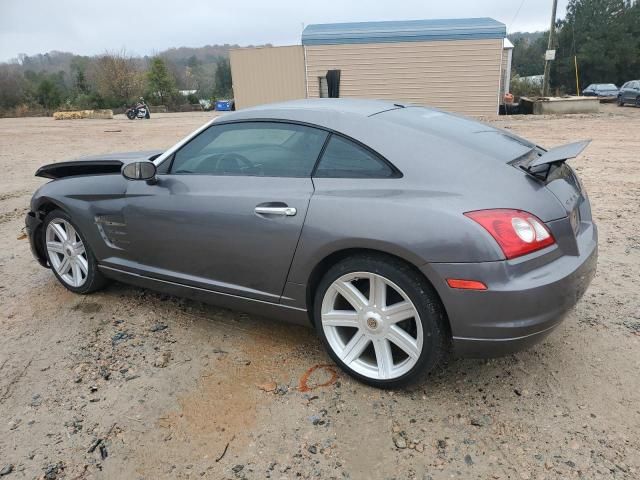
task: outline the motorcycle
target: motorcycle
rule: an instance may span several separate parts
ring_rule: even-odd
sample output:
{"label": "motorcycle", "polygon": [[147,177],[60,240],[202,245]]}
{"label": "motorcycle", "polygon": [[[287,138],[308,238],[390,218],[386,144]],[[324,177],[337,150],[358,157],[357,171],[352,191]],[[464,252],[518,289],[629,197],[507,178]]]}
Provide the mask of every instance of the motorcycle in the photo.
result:
{"label": "motorcycle", "polygon": [[134,106],[128,108],[125,113],[127,117],[131,120],[137,119],[149,119],[150,117],[149,109],[148,105],[144,102],[139,102]]}

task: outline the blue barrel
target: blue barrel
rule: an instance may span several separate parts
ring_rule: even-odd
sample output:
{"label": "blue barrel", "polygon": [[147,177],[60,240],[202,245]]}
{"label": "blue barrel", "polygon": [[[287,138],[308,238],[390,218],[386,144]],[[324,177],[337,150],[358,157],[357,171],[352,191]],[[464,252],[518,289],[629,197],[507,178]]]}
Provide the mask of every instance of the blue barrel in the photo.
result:
{"label": "blue barrel", "polygon": [[215,106],[215,110],[220,111],[231,111],[232,109],[232,101],[230,100],[220,100],[218,101],[217,101]]}

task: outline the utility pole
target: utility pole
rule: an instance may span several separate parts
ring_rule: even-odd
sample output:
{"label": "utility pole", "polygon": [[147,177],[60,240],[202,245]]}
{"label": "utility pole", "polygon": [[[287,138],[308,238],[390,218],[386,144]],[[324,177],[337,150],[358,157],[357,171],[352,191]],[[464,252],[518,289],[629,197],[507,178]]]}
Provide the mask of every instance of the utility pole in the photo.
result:
{"label": "utility pole", "polygon": [[543,90],[542,95],[545,97],[549,96],[549,81],[551,62],[553,59],[549,59],[549,51],[553,50],[555,42],[555,28],[556,20],[557,4],[557,0],[553,0],[552,14],[551,18],[551,22],[548,41],[548,45],[547,52],[545,58],[545,64],[543,84]]}

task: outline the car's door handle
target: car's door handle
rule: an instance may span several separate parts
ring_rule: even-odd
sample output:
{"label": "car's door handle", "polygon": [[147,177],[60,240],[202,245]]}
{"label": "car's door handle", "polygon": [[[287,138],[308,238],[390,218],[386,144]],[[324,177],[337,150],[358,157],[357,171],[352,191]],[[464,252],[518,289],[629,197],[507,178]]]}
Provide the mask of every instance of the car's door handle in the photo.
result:
{"label": "car's door handle", "polygon": [[268,215],[291,216],[295,216],[297,213],[297,209],[293,207],[275,207],[261,206],[257,206],[254,211],[258,214]]}

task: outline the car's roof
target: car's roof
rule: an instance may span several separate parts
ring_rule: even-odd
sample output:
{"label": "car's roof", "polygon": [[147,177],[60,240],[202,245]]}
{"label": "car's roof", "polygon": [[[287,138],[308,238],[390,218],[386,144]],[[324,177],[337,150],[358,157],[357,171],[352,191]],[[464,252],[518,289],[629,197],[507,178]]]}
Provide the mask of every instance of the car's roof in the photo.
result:
{"label": "car's roof", "polygon": [[[508,133],[470,119],[435,109],[385,100],[349,99],[307,99],[267,105],[244,109],[218,117],[214,122],[221,123],[232,121],[293,121],[326,128],[361,142],[392,161],[397,162],[400,169],[407,168],[407,163],[420,162],[421,153],[429,149],[433,154],[437,148],[450,152],[454,149],[465,150],[460,155],[479,156],[481,152],[490,157],[501,161],[510,160],[531,150],[533,145]],[[405,145],[410,151],[398,153],[398,145]]]}
{"label": "car's roof", "polygon": [[268,104],[248,108],[223,116],[221,120],[230,120],[243,118],[288,118],[293,114],[304,112],[305,116],[316,116],[325,118],[329,114],[343,115],[347,114],[362,117],[368,117],[381,112],[405,107],[404,103],[381,100],[357,99],[335,99],[324,98],[322,99],[307,99]]}

